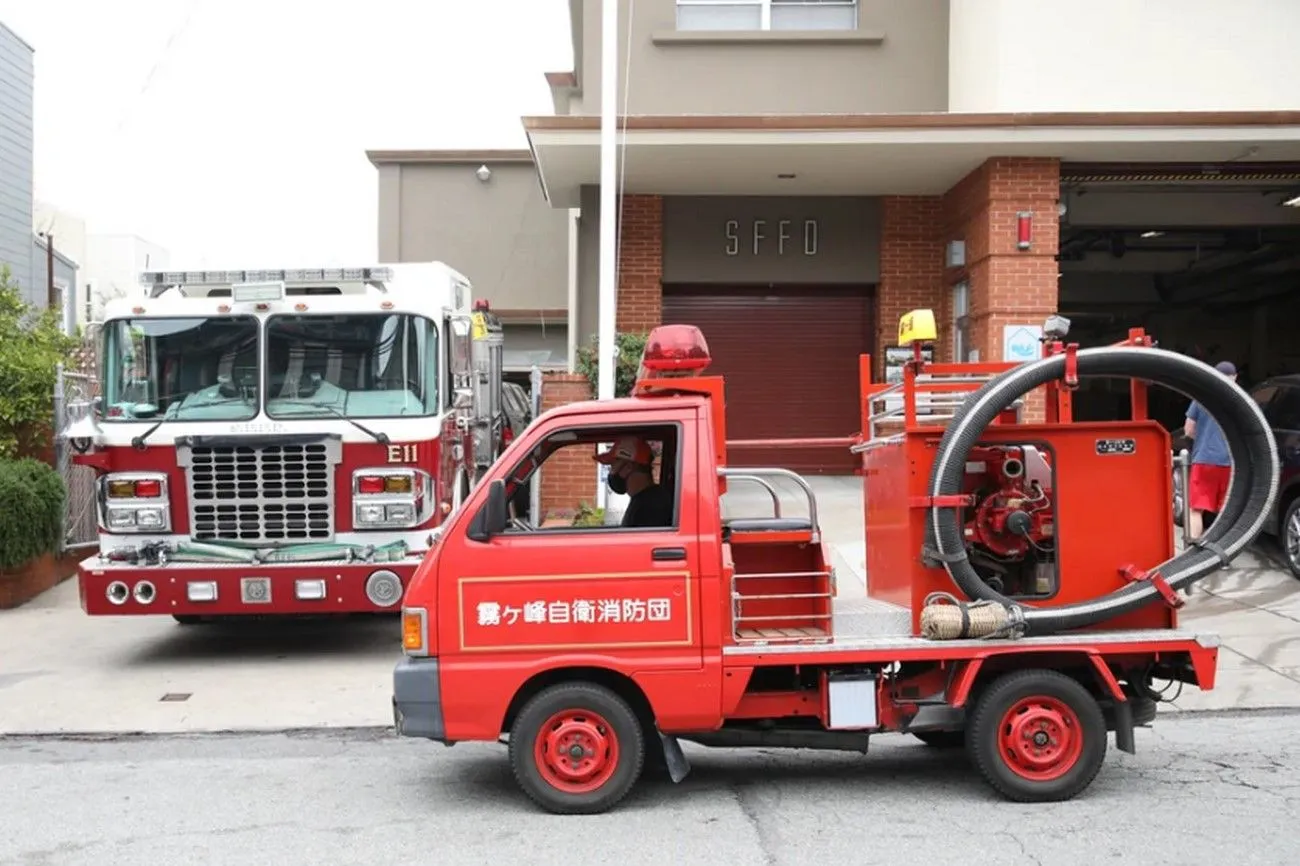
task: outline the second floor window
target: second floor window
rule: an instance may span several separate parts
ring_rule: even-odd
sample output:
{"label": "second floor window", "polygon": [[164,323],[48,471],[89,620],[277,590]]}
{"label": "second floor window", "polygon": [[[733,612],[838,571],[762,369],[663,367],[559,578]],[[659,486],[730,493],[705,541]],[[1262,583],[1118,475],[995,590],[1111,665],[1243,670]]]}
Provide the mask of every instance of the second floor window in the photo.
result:
{"label": "second floor window", "polygon": [[857,0],[677,0],[677,26],[679,30],[718,30],[741,31],[774,30],[853,30],[857,28]]}

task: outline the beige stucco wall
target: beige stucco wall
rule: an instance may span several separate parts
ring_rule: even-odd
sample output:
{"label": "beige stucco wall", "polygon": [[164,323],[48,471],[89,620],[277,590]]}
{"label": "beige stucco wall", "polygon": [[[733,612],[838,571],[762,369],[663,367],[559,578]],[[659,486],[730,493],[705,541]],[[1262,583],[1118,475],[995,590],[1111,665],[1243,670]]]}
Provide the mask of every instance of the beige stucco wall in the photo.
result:
{"label": "beige stucco wall", "polygon": [[475,297],[488,299],[496,310],[563,310],[568,308],[568,219],[566,210],[550,208],[543,198],[535,169],[530,161],[490,162],[491,179],[483,183],[474,174],[483,161],[472,160],[458,163],[400,163],[379,165],[379,224],[378,247],[381,260],[392,262],[442,260],[465,274],[473,283]]}
{"label": "beige stucco wall", "polygon": [[[861,0],[857,33],[816,34],[784,33],[728,34],[725,40],[698,41],[697,34],[676,32],[676,0],[638,0],[630,16],[628,0],[621,0],[619,79],[627,79],[626,103],[620,92],[620,111],[630,114],[780,114],[944,111],[948,104],[948,0]],[[582,44],[578,56],[582,95],[570,104],[571,114],[600,114],[601,0],[582,0]]]}

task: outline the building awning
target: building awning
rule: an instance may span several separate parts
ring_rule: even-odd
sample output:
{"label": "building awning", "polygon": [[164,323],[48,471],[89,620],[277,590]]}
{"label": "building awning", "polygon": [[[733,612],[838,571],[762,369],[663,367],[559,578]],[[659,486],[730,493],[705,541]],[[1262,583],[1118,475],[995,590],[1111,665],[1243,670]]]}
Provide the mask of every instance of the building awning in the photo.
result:
{"label": "building awning", "polygon": [[[1067,162],[1189,163],[1300,162],[1300,111],[1269,112],[1157,112],[982,114],[717,116],[629,116],[620,120],[617,136],[624,192],[676,195],[931,195],[943,193],[990,157],[1056,157]],[[524,117],[523,121],[545,195],[553,207],[578,207],[581,187],[600,183],[600,116]]]}

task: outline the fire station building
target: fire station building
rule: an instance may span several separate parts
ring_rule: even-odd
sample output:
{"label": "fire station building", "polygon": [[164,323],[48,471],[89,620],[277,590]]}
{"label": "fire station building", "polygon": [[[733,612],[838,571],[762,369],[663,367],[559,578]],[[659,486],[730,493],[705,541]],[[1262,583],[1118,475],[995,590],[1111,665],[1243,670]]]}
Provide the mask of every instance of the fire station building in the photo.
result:
{"label": "fire station building", "polygon": [[[1270,374],[1300,370],[1300,137],[1300,58],[1290,41],[1300,29],[1300,4],[1290,0],[1241,0],[1228,13],[1214,0],[1096,0],[1065,15],[1060,4],[1013,0],[624,0],[620,17],[619,146],[618,330],[641,333],[660,323],[687,322],[702,327],[719,371],[728,377],[728,434],[739,439],[855,434],[858,355],[871,353],[877,376],[889,376],[898,317],[913,307],[934,307],[941,320],[940,359],[1014,360],[1034,355],[1040,324],[1053,312],[1072,319],[1072,336],[1085,345],[1122,339],[1129,327],[1144,326],[1167,348],[1238,364],[1244,385]],[[600,0],[570,0],[574,69],[548,73],[555,113],[522,119],[529,148],[515,152],[371,152],[380,186],[379,253],[383,260],[442,258],[465,271],[506,320],[507,350],[520,370],[535,362],[548,369],[547,404],[587,395],[586,380],[571,374],[574,354],[597,330],[600,146]],[[842,449],[781,450],[732,455],[733,462],[783,465],[804,472],[851,472],[857,459]],[[1076,397],[1077,413],[1112,418],[1121,394],[1101,384]],[[1173,394],[1158,410],[1178,424],[1186,401]]]}

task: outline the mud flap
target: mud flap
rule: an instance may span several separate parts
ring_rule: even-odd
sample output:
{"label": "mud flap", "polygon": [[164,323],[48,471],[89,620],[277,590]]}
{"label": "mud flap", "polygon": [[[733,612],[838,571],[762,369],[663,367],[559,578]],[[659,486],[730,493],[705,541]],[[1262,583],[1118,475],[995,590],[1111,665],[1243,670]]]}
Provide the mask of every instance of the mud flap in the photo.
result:
{"label": "mud flap", "polygon": [[690,770],[690,765],[682,750],[679,742],[676,737],[666,735],[656,729],[660,741],[669,775],[673,783],[680,783],[688,774]]}
{"label": "mud flap", "polygon": [[1116,748],[1131,755],[1135,753],[1134,720],[1130,701],[1124,701],[1114,703],[1115,737]]}

